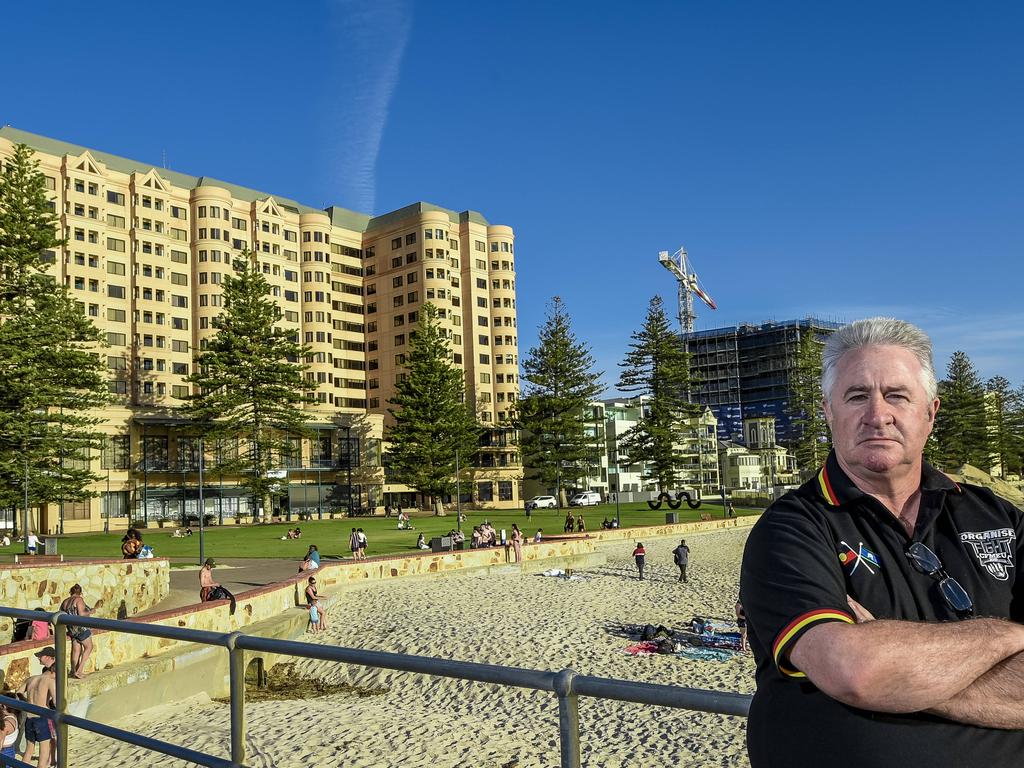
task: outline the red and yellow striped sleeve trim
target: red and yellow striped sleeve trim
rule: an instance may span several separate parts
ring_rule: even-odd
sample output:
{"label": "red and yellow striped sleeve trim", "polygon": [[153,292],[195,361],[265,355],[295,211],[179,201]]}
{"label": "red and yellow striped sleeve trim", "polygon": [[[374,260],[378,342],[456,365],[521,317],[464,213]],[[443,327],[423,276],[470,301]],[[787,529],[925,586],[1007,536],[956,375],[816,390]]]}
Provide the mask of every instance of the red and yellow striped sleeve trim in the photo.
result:
{"label": "red and yellow striped sleeve trim", "polygon": [[789,660],[781,658],[791,640],[810,626],[816,623],[838,621],[855,624],[853,617],[846,613],[835,609],[818,609],[801,615],[788,624],[778,635],[772,649],[774,659],[776,666],[782,674],[792,677],[805,677],[805,674],[795,669],[784,666],[783,661]]}
{"label": "red and yellow striped sleeve trim", "polygon": [[832,488],[831,483],[827,475],[825,466],[822,466],[818,476],[819,484],[823,495],[828,503],[833,506],[839,506],[840,503]]}

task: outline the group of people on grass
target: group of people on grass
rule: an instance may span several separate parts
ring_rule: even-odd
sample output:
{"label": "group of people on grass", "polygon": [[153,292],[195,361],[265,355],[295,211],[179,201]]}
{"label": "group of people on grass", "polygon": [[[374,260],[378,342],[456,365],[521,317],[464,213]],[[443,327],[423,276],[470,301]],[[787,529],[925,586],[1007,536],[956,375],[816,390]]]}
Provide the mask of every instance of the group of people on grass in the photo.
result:
{"label": "group of people on grass", "polygon": [[471,538],[471,548],[478,548],[489,547],[498,545],[498,532],[488,520],[484,520],[480,525],[474,526]]}

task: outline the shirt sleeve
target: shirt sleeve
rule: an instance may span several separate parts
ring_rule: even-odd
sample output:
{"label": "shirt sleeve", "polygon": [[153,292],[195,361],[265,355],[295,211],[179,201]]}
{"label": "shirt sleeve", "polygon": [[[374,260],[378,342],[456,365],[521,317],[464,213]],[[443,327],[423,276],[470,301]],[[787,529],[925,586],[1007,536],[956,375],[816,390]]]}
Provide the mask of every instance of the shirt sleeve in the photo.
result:
{"label": "shirt sleeve", "polygon": [[1013,526],[1016,540],[1013,547],[1013,568],[1011,572],[1014,579],[1012,593],[1012,599],[1009,618],[1018,623],[1024,623],[1024,576],[1022,572],[1024,553],[1024,512],[1005,499],[998,498]]}
{"label": "shirt sleeve", "polygon": [[781,674],[792,677],[806,677],[788,661],[791,650],[807,630],[822,623],[837,622],[855,623],[846,599],[846,589],[835,543],[823,521],[815,520],[796,498],[778,501],[753,528],[746,544],[741,571],[741,599],[750,631],[758,641],[752,645],[762,647]]}

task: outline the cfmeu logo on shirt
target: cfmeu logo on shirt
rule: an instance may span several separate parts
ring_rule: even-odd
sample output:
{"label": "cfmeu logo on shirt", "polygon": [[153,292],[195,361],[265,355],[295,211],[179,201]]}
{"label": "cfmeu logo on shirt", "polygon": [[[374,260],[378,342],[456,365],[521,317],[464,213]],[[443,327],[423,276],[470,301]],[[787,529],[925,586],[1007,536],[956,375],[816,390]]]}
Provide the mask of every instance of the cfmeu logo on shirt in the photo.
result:
{"label": "cfmeu logo on shirt", "polygon": [[960,532],[961,542],[970,544],[980,564],[997,580],[1005,581],[1009,578],[1008,569],[1014,567],[1013,556],[1013,544],[1016,539],[1016,531],[1012,528],[1003,528],[979,532]]}
{"label": "cfmeu logo on shirt", "polygon": [[853,574],[858,568],[862,566],[872,575],[875,573],[874,568],[880,568],[880,563],[878,557],[870,550],[864,546],[863,542],[858,542],[858,547],[855,551],[846,541],[840,541],[842,546],[839,551],[839,560],[844,568],[849,568],[849,573]]}

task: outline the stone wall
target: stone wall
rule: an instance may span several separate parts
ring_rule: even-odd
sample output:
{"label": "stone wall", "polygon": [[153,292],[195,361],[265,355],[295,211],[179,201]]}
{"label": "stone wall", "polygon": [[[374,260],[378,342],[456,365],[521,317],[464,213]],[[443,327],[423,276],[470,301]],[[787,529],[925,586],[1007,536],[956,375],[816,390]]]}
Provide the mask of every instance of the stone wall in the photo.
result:
{"label": "stone wall", "polygon": [[[128,618],[152,607],[167,597],[169,590],[169,562],[165,557],[141,560],[92,560],[38,564],[29,560],[21,563],[0,566],[0,605],[30,610],[40,608],[55,612],[74,584],[81,584],[87,605],[95,608],[94,616],[105,618]],[[0,617],[0,640],[10,640],[13,630],[13,620],[6,617]]]}
{"label": "stone wall", "polygon": [[674,536],[684,537],[689,534],[727,529],[749,527],[755,524],[760,518],[759,514],[724,519],[718,518],[712,520],[616,529],[600,529],[585,533],[601,542],[628,540],[632,542],[661,537]]}
{"label": "stone wall", "polygon": [[[565,537],[524,546],[521,567],[509,562],[512,552],[501,547],[440,553],[385,556],[358,561],[324,562],[316,573],[320,594],[336,593],[374,581],[384,581],[397,578],[434,577],[448,573],[497,568],[521,568],[526,571],[555,566],[580,568],[595,563],[604,556],[596,554],[594,538]],[[209,602],[130,619],[138,622],[221,632],[241,630],[280,615],[304,603],[303,590],[310,573],[297,575],[281,582],[236,595],[236,612],[231,616],[228,601]],[[179,650],[192,644],[158,638],[93,630],[94,650],[86,671],[109,670],[134,661],[151,658],[173,650]],[[0,647],[0,684],[18,685],[27,675],[38,672],[39,665],[33,654],[53,641],[25,641]],[[98,676],[74,685],[72,691],[83,691],[102,682]]]}

